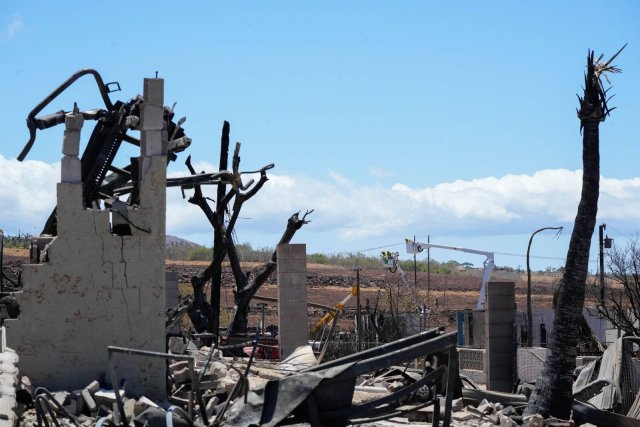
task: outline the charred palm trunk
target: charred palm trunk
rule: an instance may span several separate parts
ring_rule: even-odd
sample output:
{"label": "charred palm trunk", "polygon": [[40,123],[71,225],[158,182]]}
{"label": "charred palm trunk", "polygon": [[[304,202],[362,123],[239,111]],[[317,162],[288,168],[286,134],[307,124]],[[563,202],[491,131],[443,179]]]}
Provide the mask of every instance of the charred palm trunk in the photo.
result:
{"label": "charred palm trunk", "polygon": [[572,373],[575,368],[580,323],[584,301],[591,237],[595,228],[599,190],[599,146],[598,128],[599,120],[588,120],[584,125],[583,152],[583,181],[582,194],[568,250],[565,268],[559,290],[552,332],[549,339],[546,364],[537,382],[536,389],[529,402],[528,412],[568,419],[571,410],[572,398]]}
{"label": "charred palm trunk", "polygon": [[564,419],[569,419],[572,406],[572,375],[574,368],[584,300],[590,247],[596,221],[599,193],[599,125],[609,112],[606,103],[606,93],[602,88],[600,77],[605,71],[615,72],[619,70],[608,65],[617,54],[604,64],[594,60],[593,52],[589,52],[584,94],[580,101],[579,116],[583,133],[583,168],[582,191],[567,254],[565,268],[558,292],[552,332],[549,339],[546,363],[537,381],[535,390],[530,399],[524,415],[538,413],[546,417],[553,416]]}

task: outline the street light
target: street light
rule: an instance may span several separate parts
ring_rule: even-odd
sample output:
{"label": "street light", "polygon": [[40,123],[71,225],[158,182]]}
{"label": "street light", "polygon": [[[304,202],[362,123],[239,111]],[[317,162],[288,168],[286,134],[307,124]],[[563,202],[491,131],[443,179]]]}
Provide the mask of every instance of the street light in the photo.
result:
{"label": "street light", "polygon": [[531,236],[528,244],[527,255],[526,262],[527,260],[527,276],[528,274],[527,288],[527,347],[532,347],[532,330],[533,332],[532,321],[533,323],[532,314],[531,289],[531,275],[529,258],[530,256],[530,250],[533,238],[536,234],[542,231],[547,230],[558,230],[557,236],[563,231],[563,227],[545,227],[537,230],[533,232]]}

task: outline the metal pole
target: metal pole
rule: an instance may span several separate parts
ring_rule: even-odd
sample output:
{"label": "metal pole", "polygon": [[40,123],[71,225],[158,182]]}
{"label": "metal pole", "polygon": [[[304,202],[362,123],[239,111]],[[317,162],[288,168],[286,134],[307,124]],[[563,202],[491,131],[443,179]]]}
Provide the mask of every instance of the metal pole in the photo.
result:
{"label": "metal pole", "polygon": [[445,276],[444,293],[443,297],[444,301],[443,309],[447,310],[446,309],[447,303],[447,281],[448,275],[446,272]]}
{"label": "metal pole", "polygon": [[527,347],[532,347],[532,333],[533,329],[531,292],[531,284],[530,255],[530,250],[533,238],[536,234],[542,231],[551,229],[556,230],[562,231],[563,227],[545,227],[537,230],[533,232],[530,238],[528,245],[526,260],[527,264]]}
{"label": "metal pole", "polygon": [[361,267],[357,266],[353,269],[356,271],[356,302],[357,306],[356,313],[357,321],[356,319],[357,347],[357,352],[361,351],[361,319],[360,296],[360,275]]}
{"label": "metal pole", "polygon": [[[414,286],[417,290],[417,264],[416,251],[414,251]],[[414,236],[413,243],[414,243],[414,247],[415,249],[416,239],[415,234]]]}
{"label": "metal pole", "polygon": [[600,303],[604,304],[605,289],[604,276],[604,231],[606,228],[606,224],[602,223],[599,227],[599,256],[600,270],[599,274],[600,284]]}
{"label": "metal pole", "polygon": [[265,324],[265,312],[266,304],[264,303],[260,303],[259,305],[261,308],[261,332],[263,335],[266,327]]}

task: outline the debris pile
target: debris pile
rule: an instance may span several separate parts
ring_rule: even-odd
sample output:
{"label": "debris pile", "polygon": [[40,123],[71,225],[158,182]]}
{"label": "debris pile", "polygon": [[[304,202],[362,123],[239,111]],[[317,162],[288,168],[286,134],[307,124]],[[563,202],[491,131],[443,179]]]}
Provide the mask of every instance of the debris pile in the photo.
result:
{"label": "debris pile", "polygon": [[[461,409],[461,399],[454,401],[454,390],[459,388],[457,384],[457,357],[455,349],[455,334],[434,329],[375,348],[319,365],[310,346],[302,347],[278,364],[266,361],[254,362],[258,339],[232,346],[240,348],[250,345],[252,350],[249,358],[227,357],[224,351],[233,349],[213,346],[197,348],[193,343],[176,338],[170,339],[169,348],[179,353],[160,353],[109,346],[109,372],[78,390],[55,391],[32,385],[28,378],[22,377],[17,383],[15,411],[22,425],[56,425],[91,426],[128,425],[143,426],[166,425],[169,418],[174,425],[216,425],[243,426],[255,424],[274,425],[296,421],[320,425],[343,425],[387,419],[402,416],[417,420],[420,414],[415,411],[433,406],[429,421],[451,423],[452,410]],[[116,353],[166,359],[167,363],[167,400],[162,403],[143,396],[132,396],[127,390],[126,378],[119,380],[111,357]],[[446,364],[425,369],[409,368],[410,363],[425,354],[441,354]]]}
{"label": "debris pile", "polygon": [[452,417],[460,426],[495,425],[510,427],[516,426],[522,423],[521,411],[517,411],[513,406],[504,406],[500,403],[493,403],[489,402],[484,398],[481,403],[476,407],[472,406],[468,406],[459,411],[455,412]]}

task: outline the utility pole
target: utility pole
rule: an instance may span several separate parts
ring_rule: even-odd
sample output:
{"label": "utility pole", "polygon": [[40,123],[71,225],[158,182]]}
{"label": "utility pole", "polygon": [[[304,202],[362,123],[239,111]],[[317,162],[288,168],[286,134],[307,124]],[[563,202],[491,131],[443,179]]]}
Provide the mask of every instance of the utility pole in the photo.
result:
{"label": "utility pole", "polygon": [[606,228],[606,224],[602,223],[599,227],[599,258],[600,270],[599,274],[600,288],[600,303],[604,304],[605,291],[604,274],[604,231]]}
{"label": "utility pole", "polygon": [[361,267],[357,266],[353,268],[356,272],[356,302],[357,306],[356,311],[356,323],[357,345],[357,352],[361,351],[361,334],[362,336],[361,329],[361,319],[360,296],[360,275]]}

